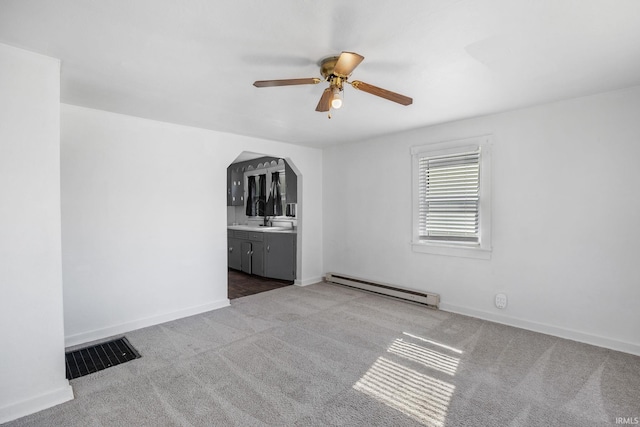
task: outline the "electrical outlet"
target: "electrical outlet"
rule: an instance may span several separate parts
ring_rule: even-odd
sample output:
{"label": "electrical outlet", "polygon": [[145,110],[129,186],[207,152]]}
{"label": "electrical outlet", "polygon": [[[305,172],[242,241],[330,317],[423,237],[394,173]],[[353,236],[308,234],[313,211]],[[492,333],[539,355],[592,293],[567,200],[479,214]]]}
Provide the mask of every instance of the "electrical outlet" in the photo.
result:
{"label": "electrical outlet", "polygon": [[495,297],[495,304],[498,309],[505,309],[507,306],[507,296],[504,294],[497,294]]}

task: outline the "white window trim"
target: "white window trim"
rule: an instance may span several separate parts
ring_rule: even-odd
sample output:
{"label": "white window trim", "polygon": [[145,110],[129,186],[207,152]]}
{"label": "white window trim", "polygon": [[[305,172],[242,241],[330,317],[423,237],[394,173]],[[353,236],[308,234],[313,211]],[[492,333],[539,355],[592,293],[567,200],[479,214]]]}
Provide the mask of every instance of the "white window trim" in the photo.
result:
{"label": "white window trim", "polygon": [[[414,252],[449,256],[453,256],[482,259],[490,259],[492,250],[491,235],[491,226],[492,222],[491,213],[491,207],[492,191],[491,187],[492,161],[492,136],[486,135],[477,137],[443,142],[432,143],[411,147],[412,169],[412,198],[413,202],[412,211],[412,248]],[[418,161],[420,157],[453,154],[459,152],[473,150],[480,148],[480,186],[479,225],[480,235],[479,244],[469,244],[420,240],[418,235],[419,177],[419,168]]]}

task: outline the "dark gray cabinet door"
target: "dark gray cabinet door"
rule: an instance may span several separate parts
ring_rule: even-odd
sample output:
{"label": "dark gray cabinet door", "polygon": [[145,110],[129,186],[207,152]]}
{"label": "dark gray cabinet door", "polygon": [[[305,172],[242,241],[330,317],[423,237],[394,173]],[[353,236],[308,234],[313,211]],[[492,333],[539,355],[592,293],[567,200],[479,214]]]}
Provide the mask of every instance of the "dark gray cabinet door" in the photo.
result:
{"label": "dark gray cabinet door", "polygon": [[265,276],[264,251],[264,244],[261,242],[257,242],[253,241],[255,242],[251,242],[252,250],[251,268],[252,274],[260,276]]}
{"label": "dark gray cabinet door", "polygon": [[233,169],[231,172],[232,187],[231,188],[231,204],[234,206],[244,206],[244,178],[242,170],[238,169]]}
{"label": "dark gray cabinet door", "polygon": [[274,278],[284,280],[295,280],[295,275],[296,256],[295,245],[296,234],[282,233],[265,233],[265,277]]}
{"label": "dark gray cabinet door", "polygon": [[229,166],[227,170],[227,206],[244,206],[244,176],[243,172],[241,168]]}
{"label": "dark gray cabinet door", "polygon": [[252,243],[248,241],[241,241],[241,270],[248,274],[252,274]]}
{"label": "dark gray cabinet door", "polygon": [[233,238],[228,238],[228,267],[237,270],[241,270],[241,240]]}
{"label": "dark gray cabinet door", "polygon": [[231,206],[233,205],[232,200],[232,174],[231,167],[227,168],[227,206]]}
{"label": "dark gray cabinet door", "polygon": [[285,160],[285,165],[286,195],[286,203],[297,203],[297,176],[292,169],[289,164]]}

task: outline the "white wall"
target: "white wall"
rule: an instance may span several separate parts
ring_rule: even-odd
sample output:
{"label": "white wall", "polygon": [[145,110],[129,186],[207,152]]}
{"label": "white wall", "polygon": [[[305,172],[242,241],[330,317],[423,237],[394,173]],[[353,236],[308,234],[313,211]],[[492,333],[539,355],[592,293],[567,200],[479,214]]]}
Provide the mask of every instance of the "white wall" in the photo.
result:
{"label": "white wall", "polygon": [[[640,87],[628,89],[500,114],[460,121],[377,138],[360,143],[334,147],[324,152],[324,272],[336,272],[387,282],[408,288],[440,293],[443,309],[467,314],[634,353],[640,355],[640,292],[638,268],[640,233],[640,199],[637,188],[640,178]],[[476,136],[493,133],[493,251],[491,261],[414,253],[411,249],[411,146]],[[492,303],[497,292],[508,293],[509,305],[506,310],[497,310]]]}
{"label": "white wall", "polygon": [[62,241],[65,333],[68,346],[227,305],[227,238],[226,171],[229,164],[244,150],[291,158],[304,175],[304,220],[300,227],[301,238],[300,283],[320,281],[322,273],[322,154],[320,150],[148,120],[63,104],[61,149],[62,167]]}
{"label": "white wall", "polygon": [[61,260],[59,155],[59,61],[0,44],[0,336],[3,340],[0,352],[0,423],[46,408],[73,398],[72,391],[65,376]]}

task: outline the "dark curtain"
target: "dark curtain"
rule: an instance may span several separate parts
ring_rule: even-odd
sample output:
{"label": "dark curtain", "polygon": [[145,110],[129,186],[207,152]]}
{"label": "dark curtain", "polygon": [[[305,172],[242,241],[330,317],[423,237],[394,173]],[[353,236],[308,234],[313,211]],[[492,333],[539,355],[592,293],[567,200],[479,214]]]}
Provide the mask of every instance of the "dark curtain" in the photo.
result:
{"label": "dark curtain", "polygon": [[255,205],[257,198],[256,189],[256,185],[255,176],[248,176],[248,193],[246,203],[246,216],[256,216],[255,209]]}
{"label": "dark curtain", "polygon": [[257,209],[256,216],[265,216],[265,211],[267,199],[266,192],[266,175],[262,174],[264,175],[259,175],[258,188],[259,186],[259,193],[258,199],[262,201],[262,203],[257,203]]}
{"label": "dark curtain", "polygon": [[283,211],[282,198],[280,182],[280,176],[279,172],[273,172],[272,175],[271,188],[267,205],[267,211],[270,215],[275,216],[283,216]]}

